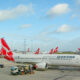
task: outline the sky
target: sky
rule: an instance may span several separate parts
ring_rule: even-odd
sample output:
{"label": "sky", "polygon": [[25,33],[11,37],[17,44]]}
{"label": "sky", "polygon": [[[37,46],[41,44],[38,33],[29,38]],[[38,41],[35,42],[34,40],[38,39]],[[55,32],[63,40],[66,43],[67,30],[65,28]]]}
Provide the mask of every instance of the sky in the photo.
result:
{"label": "sky", "polygon": [[27,51],[28,46],[31,50],[35,50],[34,51],[39,47],[41,51],[49,51],[52,47],[54,50],[57,46],[59,47],[59,51],[76,51],[80,46],[80,0],[0,0],[0,38],[4,38],[11,48],[12,49],[24,50],[24,47]]}

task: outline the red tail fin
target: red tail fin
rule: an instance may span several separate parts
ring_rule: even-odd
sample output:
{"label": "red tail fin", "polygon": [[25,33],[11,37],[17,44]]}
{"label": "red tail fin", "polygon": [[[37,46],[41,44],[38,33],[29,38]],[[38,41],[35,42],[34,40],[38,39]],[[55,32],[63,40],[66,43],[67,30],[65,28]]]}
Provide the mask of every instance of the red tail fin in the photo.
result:
{"label": "red tail fin", "polygon": [[1,42],[2,46],[1,51],[2,55],[8,60],[14,61],[13,56],[13,54],[9,47],[3,38],[1,38]]}
{"label": "red tail fin", "polygon": [[27,52],[30,52],[30,49],[28,48]]}
{"label": "red tail fin", "polygon": [[38,48],[36,52],[35,53],[35,54],[39,54],[39,52],[40,48]]}
{"label": "red tail fin", "polygon": [[77,49],[80,51],[80,48]]}
{"label": "red tail fin", "polygon": [[51,51],[50,50],[49,54],[52,54],[53,50],[52,48]]}
{"label": "red tail fin", "polygon": [[10,49],[7,44],[3,38],[1,38],[1,42],[2,46],[3,46],[9,50],[10,50]]}
{"label": "red tail fin", "polygon": [[58,48],[57,46],[53,52],[54,53],[58,52]]}

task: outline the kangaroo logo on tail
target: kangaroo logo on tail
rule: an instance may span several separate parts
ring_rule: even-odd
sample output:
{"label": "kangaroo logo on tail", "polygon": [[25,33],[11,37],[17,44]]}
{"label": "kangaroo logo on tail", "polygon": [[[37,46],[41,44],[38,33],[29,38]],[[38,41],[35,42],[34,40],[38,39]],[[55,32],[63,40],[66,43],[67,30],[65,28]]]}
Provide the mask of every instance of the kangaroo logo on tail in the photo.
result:
{"label": "kangaroo logo on tail", "polygon": [[1,51],[1,55],[2,55],[8,60],[14,61],[13,57],[13,53],[12,52],[3,38],[1,38],[1,44],[2,46]]}

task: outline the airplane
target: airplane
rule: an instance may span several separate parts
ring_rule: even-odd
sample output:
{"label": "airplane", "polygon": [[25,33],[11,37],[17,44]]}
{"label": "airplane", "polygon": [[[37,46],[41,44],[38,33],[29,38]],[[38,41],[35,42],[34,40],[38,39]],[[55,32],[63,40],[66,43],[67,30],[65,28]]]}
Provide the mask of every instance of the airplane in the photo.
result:
{"label": "airplane", "polygon": [[77,49],[80,51],[80,48]]}
{"label": "airplane", "polygon": [[58,48],[57,46],[53,52],[53,54],[58,52]]}
{"label": "airplane", "polygon": [[39,54],[40,48],[38,48],[36,52],[35,53],[35,54]]}
{"label": "airplane", "polygon": [[27,52],[30,52],[30,49],[28,47]]}
{"label": "airplane", "polygon": [[40,48],[38,48],[36,52],[30,52],[30,48],[28,48],[27,51],[27,53],[32,54],[30,53],[35,54],[39,54],[39,52]]}
{"label": "airplane", "polygon": [[53,49],[50,49],[52,50],[48,53],[51,54],[53,53]]}
{"label": "airplane", "polygon": [[[47,52],[40,52],[39,53],[40,49],[39,47],[35,53],[36,54],[45,54],[43,53],[47,54]],[[53,52],[53,49],[51,49],[49,53],[50,54],[54,53]]]}
{"label": "airplane", "polygon": [[57,46],[54,50],[54,52],[52,48],[50,52],[49,53],[49,54],[53,54],[58,52],[58,48]]}
{"label": "airplane", "polygon": [[36,55],[37,54],[30,54],[24,55],[26,54],[21,54],[13,53],[3,38],[1,38],[1,44],[2,46],[1,51],[1,55],[3,55],[5,59],[10,60],[8,61],[12,61],[18,63],[27,63],[28,65],[28,63],[33,65],[37,67],[36,68],[38,71],[40,69],[45,70],[49,68],[49,66],[73,66],[80,67],[80,55],[76,54],[51,54],[53,55],[47,54],[42,54],[44,55],[40,54]]}

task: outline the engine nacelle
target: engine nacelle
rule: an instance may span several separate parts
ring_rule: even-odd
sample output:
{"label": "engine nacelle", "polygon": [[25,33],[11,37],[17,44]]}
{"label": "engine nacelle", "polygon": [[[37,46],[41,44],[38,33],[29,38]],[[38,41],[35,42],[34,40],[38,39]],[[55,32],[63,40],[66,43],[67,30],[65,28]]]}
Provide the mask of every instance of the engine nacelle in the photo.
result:
{"label": "engine nacelle", "polygon": [[45,63],[44,62],[36,64],[36,69],[39,70],[44,70],[48,69],[48,65]]}

